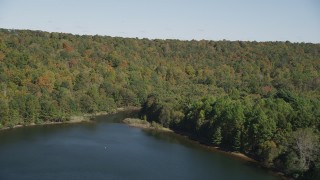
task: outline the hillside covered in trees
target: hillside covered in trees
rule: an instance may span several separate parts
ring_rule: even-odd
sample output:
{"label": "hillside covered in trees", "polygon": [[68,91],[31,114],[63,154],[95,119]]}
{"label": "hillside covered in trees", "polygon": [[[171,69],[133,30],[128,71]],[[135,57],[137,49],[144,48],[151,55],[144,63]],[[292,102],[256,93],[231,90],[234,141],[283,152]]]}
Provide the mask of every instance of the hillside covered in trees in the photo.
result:
{"label": "hillside covered in trees", "polygon": [[178,131],[187,133],[207,143],[229,150],[242,152],[251,156],[268,166],[275,168],[295,177],[320,177],[319,133],[320,125],[320,44],[280,42],[202,41],[156,40],[99,36],[85,36],[24,30],[12,30],[0,29],[0,128],[35,123],[68,121],[71,115],[113,110],[117,107],[134,106],[142,106],[141,117],[149,121],[154,121]]}

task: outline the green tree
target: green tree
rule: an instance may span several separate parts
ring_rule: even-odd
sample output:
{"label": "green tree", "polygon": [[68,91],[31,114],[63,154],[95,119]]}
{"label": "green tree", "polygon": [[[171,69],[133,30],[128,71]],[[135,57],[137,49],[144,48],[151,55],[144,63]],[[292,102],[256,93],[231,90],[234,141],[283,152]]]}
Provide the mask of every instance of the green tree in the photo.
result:
{"label": "green tree", "polygon": [[249,126],[247,126],[248,134],[250,140],[250,144],[253,148],[257,148],[258,145],[263,143],[266,141],[270,140],[273,136],[276,129],[276,124],[273,119],[269,119],[267,115],[264,112],[259,106],[255,106],[253,110],[252,114],[250,114],[248,118],[248,122],[247,122]]}
{"label": "green tree", "polygon": [[32,95],[28,95],[26,98],[26,107],[25,114],[26,114],[25,118],[25,122],[30,123],[41,123],[40,118],[40,113],[41,107],[39,103],[39,101],[36,97]]}
{"label": "green tree", "polygon": [[219,146],[221,143],[223,138],[221,132],[221,127],[217,127],[215,131],[212,136],[212,143],[217,146]]}
{"label": "green tree", "polygon": [[43,121],[53,121],[57,122],[62,121],[62,118],[57,106],[57,103],[54,101],[53,101],[50,99],[43,97],[44,98],[40,100],[41,110],[39,116],[42,122]]}
{"label": "green tree", "polygon": [[241,131],[239,130],[237,130],[235,134],[234,140],[232,141],[234,141],[232,146],[233,150],[238,151],[242,150],[241,149],[241,141],[242,143],[241,138]]}
{"label": "green tree", "polygon": [[91,113],[96,112],[96,111],[98,108],[96,104],[93,99],[89,96],[85,94],[84,94],[80,97],[79,101],[79,105],[82,111],[82,112]]}
{"label": "green tree", "polygon": [[273,141],[266,141],[259,145],[259,151],[260,149],[259,155],[261,160],[267,167],[271,167],[273,164],[274,159],[277,158],[280,152],[280,151],[275,142]]}
{"label": "green tree", "polygon": [[6,99],[0,99],[0,122],[2,125],[6,125],[9,121],[9,108],[8,103]]}

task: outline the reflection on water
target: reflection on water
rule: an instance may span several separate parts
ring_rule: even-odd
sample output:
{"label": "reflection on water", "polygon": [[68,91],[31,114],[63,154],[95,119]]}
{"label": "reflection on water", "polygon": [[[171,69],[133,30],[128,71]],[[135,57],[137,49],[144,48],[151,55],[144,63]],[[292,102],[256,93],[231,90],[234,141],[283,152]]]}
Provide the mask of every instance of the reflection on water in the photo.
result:
{"label": "reflection on water", "polygon": [[120,113],[96,118],[93,123],[66,124],[20,128],[4,131],[0,131],[0,179],[104,179],[204,179],[257,179],[268,180],[277,178],[260,169],[246,165],[244,162],[213,152],[195,142],[174,133],[139,129],[130,127],[124,124],[118,124],[122,119],[128,116],[128,113]]}
{"label": "reflection on water", "polygon": [[178,144],[183,145],[187,147],[192,147],[190,148],[198,147],[199,145],[199,144],[193,141],[191,141],[180,135],[176,134],[172,132],[160,131],[149,129],[143,129],[142,131],[148,136],[150,136],[159,140],[164,141],[170,143]]}

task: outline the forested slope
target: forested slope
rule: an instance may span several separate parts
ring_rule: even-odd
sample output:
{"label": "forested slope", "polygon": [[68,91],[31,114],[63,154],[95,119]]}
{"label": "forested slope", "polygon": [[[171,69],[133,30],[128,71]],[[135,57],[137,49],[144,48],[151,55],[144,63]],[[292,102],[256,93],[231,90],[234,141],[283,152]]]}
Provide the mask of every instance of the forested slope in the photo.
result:
{"label": "forested slope", "polygon": [[320,45],[307,43],[274,42],[206,41],[156,40],[99,36],[83,36],[60,33],[50,33],[37,31],[0,29],[0,128],[19,124],[42,123],[46,121],[67,121],[70,115],[112,110],[117,107],[142,105],[141,117],[151,121],[157,121],[163,125],[182,132],[187,132],[210,143],[228,149],[246,153],[270,166],[277,168],[296,177],[315,176],[320,167],[319,152],[320,107]]}

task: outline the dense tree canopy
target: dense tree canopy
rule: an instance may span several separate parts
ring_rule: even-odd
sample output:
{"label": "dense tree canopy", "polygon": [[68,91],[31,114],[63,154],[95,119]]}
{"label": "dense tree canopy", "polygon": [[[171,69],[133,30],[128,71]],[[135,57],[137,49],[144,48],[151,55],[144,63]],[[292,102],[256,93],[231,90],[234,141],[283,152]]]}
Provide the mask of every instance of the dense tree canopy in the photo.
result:
{"label": "dense tree canopy", "polygon": [[81,113],[92,113],[100,111],[110,111],[117,107],[132,106],[142,106],[141,117],[151,121],[157,121],[163,125],[182,132],[187,132],[211,144],[230,150],[243,152],[270,166],[277,168],[296,177],[319,176],[320,163],[319,150],[320,106],[320,44],[279,42],[207,41],[156,40],[99,36],[83,36],[60,33],[50,33],[38,31],[0,29],[0,127],[38,123],[49,121],[67,121],[71,115]]}

